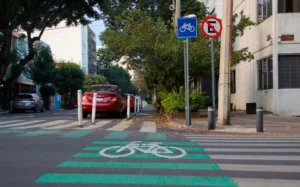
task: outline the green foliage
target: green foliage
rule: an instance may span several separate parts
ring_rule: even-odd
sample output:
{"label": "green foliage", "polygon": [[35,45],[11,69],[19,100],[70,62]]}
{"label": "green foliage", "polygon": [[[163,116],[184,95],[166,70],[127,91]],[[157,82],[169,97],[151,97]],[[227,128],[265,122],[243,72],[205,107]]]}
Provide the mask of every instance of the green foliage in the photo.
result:
{"label": "green foliage", "polygon": [[33,60],[34,61],[26,66],[25,65],[24,75],[30,79],[34,81],[33,82],[37,84],[37,85],[44,86],[49,83],[53,83],[55,79],[55,70],[54,61],[52,56],[50,52],[47,48],[42,48],[37,54]]}
{"label": "green foliage", "polygon": [[[164,98],[161,103],[166,112],[170,114],[175,112],[178,111],[183,111],[185,108],[185,97],[184,88],[182,87],[180,87],[180,89],[179,93],[174,92],[165,94],[163,96]],[[198,92],[192,92],[194,93],[190,93],[189,97],[190,101],[190,104],[191,110],[203,109],[207,96],[205,96],[201,94]]]}
{"label": "green foliage", "polygon": [[100,73],[104,75],[109,83],[115,85],[117,85],[119,89],[121,89],[122,92],[127,93],[136,94],[137,91],[136,90],[132,84],[130,78],[131,80],[131,78],[128,72],[122,68],[118,66],[112,66],[112,67],[101,70]]}
{"label": "green foliage", "polygon": [[98,84],[107,84],[108,82],[104,76],[100,75],[85,75],[84,79],[83,88],[83,92],[85,92],[91,85]]}
{"label": "green foliage", "polygon": [[84,73],[81,69],[80,66],[75,63],[61,61],[59,64],[59,68],[56,69],[56,77],[55,84],[57,88],[59,93],[63,95],[71,93],[70,94],[74,95],[78,89],[82,89],[84,80]]}

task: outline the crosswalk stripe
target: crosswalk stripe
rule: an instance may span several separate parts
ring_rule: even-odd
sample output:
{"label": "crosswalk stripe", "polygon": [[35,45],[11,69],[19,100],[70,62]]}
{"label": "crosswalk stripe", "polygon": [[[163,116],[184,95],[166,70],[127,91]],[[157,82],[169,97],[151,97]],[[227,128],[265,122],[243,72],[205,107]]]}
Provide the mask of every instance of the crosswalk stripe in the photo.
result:
{"label": "crosswalk stripe", "polygon": [[120,174],[76,174],[54,173],[47,173],[42,176],[36,180],[36,183],[55,183],[57,184],[62,183],[67,184],[65,183],[80,184],[95,184],[114,185],[112,184],[119,185],[148,185],[171,186],[202,186],[235,187],[239,186],[230,178],[228,177],[210,177],[204,176],[206,177],[194,176],[177,176],[155,175],[141,175],[143,174],[138,175]]}
{"label": "crosswalk stripe", "polygon": [[87,129],[91,130],[92,129],[96,129],[106,125],[110,123],[112,121],[108,120],[104,120],[106,121],[100,121],[95,124],[96,125],[92,124],[88,124],[90,125],[83,127],[85,128],[80,128],[84,130]]}
{"label": "crosswalk stripe", "polygon": [[213,139],[209,140],[200,140],[196,139],[198,140],[191,140],[189,141],[196,142],[209,142],[216,143],[214,142],[225,143],[291,143],[295,142],[300,143],[300,140],[270,140],[272,139],[268,140],[217,140]]}
{"label": "crosswalk stripe", "polygon": [[130,133],[126,131],[118,132],[118,131],[116,132],[112,132],[104,137],[103,139],[116,139],[120,140],[121,139],[125,139]]}
{"label": "crosswalk stripe", "polygon": [[142,125],[142,127],[140,131],[141,132],[156,132],[156,126],[155,122],[144,121]]}
{"label": "crosswalk stripe", "polygon": [[265,137],[259,136],[247,136],[249,137],[241,136],[226,136],[222,135],[218,136],[208,135],[184,135],[189,139],[213,139],[211,138],[218,140],[257,140],[264,139],[262,140],[269,139],[273,139],[284,140],[289,139],[287,140],[293,139],[300,140],[300,137],[298,136],[293,137],[289,136],[288,137],[284,136],[269,137],[263,136]]}
{"label": "crosswalk stripe", "polygon": [[[55,126],[47,128],[48,129],[60,129],[67,128],[75,126],[79,126],[79,122],[77,121],[76,121],[62,125]],[[89,121],[85,120],[82,122],[84,124],[88,122]]]}
{"label": "crosswalk stripe", "polygon": [[22,121],[23,120],[12,120],[10,121],[4,121],[0,122],[0,126],[1,125],[7,124],[14,123]]}
{"label": "crosswalk stripe", "polygon": [[33,121],[28,121],[19,123],[13,124],[8,125],[0,126],[0,128],[12,127],[23,126],[30,124],[40,123],[41,122],[45,122],[45,120],[31,120]]}
{"label": "crosswalk stripe", "polygon": [[217,146],[222,147],[220,146],[235,147],[276,147],[281,146],[296,147],[300,147],[300,144],[287,144],[289,143],[284,144],[272,143],[274,144],[270,143],[266,144],[266,143],[257,144],[256,142],[256,144],[248,143],[238,143],[234,144],[230,143],[204,143],[198,142],[197,141],[198,145],[203,146]]}
{"label": "crosswalk stripe", "polygon": [[122,131],[126,129],[130,126],[130,122],[122,121],[122,122],[106,130],[113,131]]}
{"label": "crosswalk stripe", "polygon": [[232,160],[272,160],[283,161],[287,160],[292,161],[300,161],[300,156],[296,156],[292,155],[288,156],[274,156],[256,155],[210,155],[211,159],[215,159]]}
{"label": "crosswalk stripe", "polygon": [[27,132],[23,134],[16,135],[16,136],[27,137],[33,137],[41,135],[48,134],[56,133],[57,131],[58,130],[54,130],[42,129],[44,130],[39,130],[35,131]]}
{"label": "crosswalk stripe", "polygon": [[52,126],[56,124],[60,124],[68,121],[66,120],[55,120],[57,121],[53,121],[41,124],[27,126],[23,127],[18,127],[14,129],[26,129],[35,128],[40,127],[38,128]]}
{"label": "crosswalk stripe", "polygon": [[270,148],[266,149],[246,148],[205,148],[205,151],[210,152],[263,152],[267,153],[274,152],[300,152],[300,149],[275,149],[277,148],[271,149]]}
{"label": "crosswalk stripe", "polygon": [[237,182],[241,187],[299,187],[300,181],[300,180],[290,180],[272,179],[262,179],[244,178],[233,178],[233,180]]}
{"label": "crosswalk stripe", "polygon": [[266,172],[300,172],[300,166],[281,166],[279,167],[275,165],[249,165],[231,164],[219,164],[219,166],[222,170],[235,171],[249,171]]}

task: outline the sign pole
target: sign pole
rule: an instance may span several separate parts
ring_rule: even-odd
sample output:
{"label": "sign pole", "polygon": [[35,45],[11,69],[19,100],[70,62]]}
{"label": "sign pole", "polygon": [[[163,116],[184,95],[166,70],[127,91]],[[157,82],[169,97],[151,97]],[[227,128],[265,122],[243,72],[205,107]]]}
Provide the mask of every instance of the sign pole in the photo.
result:
{"label": "sign pole", "polygon": [[185,47],[185,106],[186,104],[185,109],[186,125],[189,126],[191,125],[191,117],[190,113],[189,98],[189,60],[188,56],[189,52],[188,47],[188,38],[186,38]]}
{"label": "sign pole", "polygon": [[215,79],[214,64],[214,40],[215,39],[211,38],[211,61],[212,65],[211,63],[212,79],[212,98],[213,106],[214,110],[216,110],[215,95]]}

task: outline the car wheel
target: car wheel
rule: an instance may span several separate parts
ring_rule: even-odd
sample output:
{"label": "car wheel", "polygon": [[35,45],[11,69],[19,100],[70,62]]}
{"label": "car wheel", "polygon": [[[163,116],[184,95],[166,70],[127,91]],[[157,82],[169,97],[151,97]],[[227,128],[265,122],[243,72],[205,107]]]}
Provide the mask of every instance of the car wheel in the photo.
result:
{"label": "car wheel", "polygon": [[43,114],[44,111],[44,108],[43,106],[40,110]]}
{"label": "car wheel", "polygon": [[38,113],[39,111],[38,106],[36,106],[36,108],[34,110],[35,113]]}
{"label": "car wheel", "polygon": [[85,118],[86,119],[88,115],[88,113],[87,112],[83,112],[82,114],[83,118]]}

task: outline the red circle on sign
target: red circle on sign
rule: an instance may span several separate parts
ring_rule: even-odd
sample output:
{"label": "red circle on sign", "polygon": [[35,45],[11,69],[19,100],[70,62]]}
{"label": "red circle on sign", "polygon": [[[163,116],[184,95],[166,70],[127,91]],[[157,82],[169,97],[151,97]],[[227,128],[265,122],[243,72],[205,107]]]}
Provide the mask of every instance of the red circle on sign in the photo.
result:
{"label": "red circle on sign", "polygon": [[[209,16],[205,18],[202,22],[202,24],[201,29],[204,35],[210,38],[215,38],[219,36],[220,36],[220,35],[222,31],[222,25],[221,20],[217,18],[214,16]],[[215,27],[211,25],[211,24],[207,21],[211,19],[213,19],[220,25],[220,29],[219,31],[215,30]],[[206,24],[208,24],[209,27],[214,30],[215,34],[216,35],[210,35],[207,33],[206,32],[204,26]]]}

